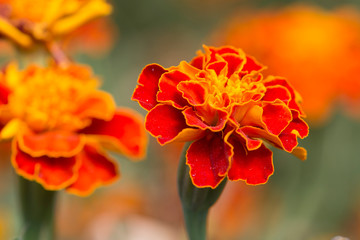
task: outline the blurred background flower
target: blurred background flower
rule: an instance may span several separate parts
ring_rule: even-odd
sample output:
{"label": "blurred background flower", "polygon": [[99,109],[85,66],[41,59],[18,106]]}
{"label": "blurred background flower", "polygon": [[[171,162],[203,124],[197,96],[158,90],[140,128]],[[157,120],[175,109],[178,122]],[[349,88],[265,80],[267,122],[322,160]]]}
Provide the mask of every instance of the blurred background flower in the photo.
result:
{"label": "blurred background flower", "polygon": [[358,79],[360,79],[360,61],[360,13],[350,7],[344,7],[333,10],[326,10],[319,7],[303,5],[295,5],[285,8],[272,8],[264,10],[247,10],[242,9],[229,18],[228,23],[221,27],[214,37],[216,42],[237,46],[242,48],[250,54],[257,57],[260,61],[266,63],[268,67],[267,72],[273,74],[283,76],[289,79],[294,86],[301,94],[304,100],[303,107],[309,118],[313,123],[323,121],[329,116],[331,110],[342,100],[356,111],[360,98],[360,87]]}
{"label": "blurred background flower", "polygon": [[[359,79],[353,70],[358,63],[357,50],[352,52],[348,49],[357,49],[357,16],[360,9],[360,3],[356,0],[307,0],[308,6],[300,6],[293,0],[259,0],[255,1],[235,0],[224,1],[154,0],[136,0],[132,1],[109,1],[113,7],[112,21],[117,35],[110,50],[95,58],[79,51],[73,58],[78,61],[92,65],[95,73],[103,78],[103,88],[114,96],[117,103],[141,111],[145,115],[137,103],[131,101],[131,96],[141,69],[147,64],[160,61],[165,68],[175,65],[182,60],[189,61],[202,44],[214,45],[219,43],[220,37],[225,37],[231,20],[236,24],[247,23],[248,32],[243,34],[246,40],[251,32],[250,18],[254,23],[263,19],[266,12],[269,17],[280,18],[286,11],[290,20],[290,12],[309,12],[299,19],[313,18],[307,27],[300,20],[291,22],[298,28],[292,28],[295,35],[296,29],[307,29],[311,33],[304,43],[303,36],[293,39],[293,44],[313,45],[313,58],[322,59],[324,65],[311,60],[314,66],[327,71],[322,74],[318,72],[304,73],[313,66],[304,67],[296,65],[296,72],[287,78],[295,85],[301,75],[311,76],[306,82],[310,87],[295,87],[303,97],[303,102],[310,110],[316,106],[320,109],[315,115],[307,114],[312,123],[309,137],[300,143],[308,150],[308,160],[303,162],[274,149],[274,163],[276,172],[265,186],[254,187],[239,183],[229,184],[218,202],[210,212],[210,240],[234,240],[248,239],[261,240],[328,240],[336,236],[343,236],[352,239],[359,239],[360,204],[359,147],[360,126],[359,119],[345,113],[347,106],[356,113],[360,109],[345,99],[357,99]],[[176,187],[176,170],[182,146],[177,144],[161,147],[152,139],[150,143],[147,160],[133,164],[120,156],[112,156],[120,162],[122,179],[110,186],[97,190],[90,197],[80,198],[63,193],[59,199],[58,230],[60,240],[123,239],[127,240],[158,239],[175,240],[186,239],[182,224],[182,215]],[[15,191],[16,180],[8,162],[1,162],[0,217],[11,216],[0,224],[7,239],[15,236],[18,225]],[[260,50],[236,46],[242,48],[268,66],[267,74],[280,74],[281,66],[270,68],[277,63],[264,59]],[[282,63],[287,66],[297,59],[284,60],[292,51],[282,51]],[[316,91],[314,106],[308,104],[308,89]],[[296,54],[307,57],[307,52],[296,47]],[[327,84],[321,84],[315,79],[324,79],[322,75],[328,77]],[[288,25],[286,20],[278,21],[278,28]],[[344,57],[339,60],[330,59],[333,53]],[[333,81],[348,83],[334,88]],[[323,31],[336,37],[319,37]],[[330,51],[332,44],[337,44],[338,50],[334,52]],[[8,56],[0,56],[4,63]],[[327,54],[328,58],[321,57],[321,53]],[[220,31],[224,35],[215,37]],[[276,38],[269,33],[268,38]],[[223,231],[215,231],[214,226]],[[88,44],[84,38],[81,43]],[[251,39],[255,45],[257,39]],[[350,42],[352,47],[346,47]]]}
{"label": "blurred background flower", "polygon": [[102,56],[108,53],[113,46],[115,41],[118,36],[118,30],[111,18],[98,18],[87,23],[83,25],[64,37],[62,41],[62,45],[66,52],[73,55],[80,54],[87,54],[92,56],[90,57]]}
{"label": "blurred background flower", "polygon": [[54,0],[50,1],[42,0],[37,0],[36,2],[25,0],[0,0],[0,33],[7,37],[20,46],[26,48],[34,45],[34,41],[52,41],[57,37],[62,36],[71,32],[91,20],[101,16],[105,16],[110,14],[112,10],[111,6],[104,0]]}

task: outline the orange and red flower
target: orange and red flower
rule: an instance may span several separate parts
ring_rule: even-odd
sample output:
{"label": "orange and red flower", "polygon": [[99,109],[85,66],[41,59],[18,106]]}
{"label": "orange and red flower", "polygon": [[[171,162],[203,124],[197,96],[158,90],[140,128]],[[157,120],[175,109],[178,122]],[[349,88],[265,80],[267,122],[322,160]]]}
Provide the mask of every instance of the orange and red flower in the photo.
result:
{"label": "orange and red flower", "polygon": [[228,44],[238,47],[255,56],[269,67],[267,73],[283,76],[290,80],[295,88],[301,93],[304,98],[303,108],[311,122],[319,124],[326,120],[334,107],[340,99],[346,102],[345,106],[353,106],[352,110],[359,113],[360,99],[360,14],[353,8],[340,9],[333,11],[326,11],[317,7],[297,5],[279,10],[265,10],[250,13],[236,12],[216,33],[216,44]]}
{"label": "orange and red flower", "polygon": [[12,154],[11,161],[17,173],[29,180],[33,180],[41,184],[45,189],[52,190],[65,189],[69,192],[80,195],[86,195],[92,192],[96,187],[113,182],[119,175],[117,165],[113,159],[107,154],[106,149],[112,150],[134,159],[139,159],[144,157],[147,139],[145,131],[142,126],[142,118],[137,113],[125,108],[116,108],[115,103],[111,95],[106,92],[97,89],[99,82],[92,74],[91,70],[87,67],[73,64],[64,69],[56,65],[45,68],[33,65],[22,71],[18,70],[16,64],[9,64],[0,76],[0,130],[0,140],[12,139]]}
{"label": "orange and red flower", "polygon": [[137,87],[133,95],[133,99],[138,101],[141,106],[150,112],[146,116],[145,128],[157,139],[160,144],[164,144],[175,141],[193,141],[186,153],[187,163],[190,168],[190,175],[194,184],[199,187],[210,187],[215,188],[226,176],[231,180],[243,180],[250,184],[260,184],[265,183],[273,172],[272,152],[265,146],[266,142],[295,155],[302,159],[306,159],[306,150],[298,146],[297,138],[305,138],[308,134],[308,126],[303,120],[304,114],[300,106],[300,96],[285,79],[271,76],[263,78],[261,71],[265,68],[254,59],[246,55],[242,50],[230,47],[205,47],[205,53],[200,53],[189,63],[183,61],[178,65],[166,69],[157,64],[147,65],[140,74]]}
{"label": "orange and red flower", "polygon": [[110,14],[112,10],[111,6],[104,0],[38,0],[34,1],[30,0],[0,0],[0,33],[1,33],[16,43],[23,47],[28,47],[33,45],[34,41],[49,41],[56,37],[69,33],[90,20],[101,16],[105,16]]}

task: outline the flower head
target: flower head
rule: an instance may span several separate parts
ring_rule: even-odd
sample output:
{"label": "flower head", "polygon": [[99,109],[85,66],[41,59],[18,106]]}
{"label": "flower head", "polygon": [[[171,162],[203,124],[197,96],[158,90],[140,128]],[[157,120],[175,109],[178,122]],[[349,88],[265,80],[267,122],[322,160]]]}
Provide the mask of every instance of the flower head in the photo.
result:
{"label": "flower head", "polygon": [[230,19],[216,34],[216,43],[227,44],[243,48],[247,52],[256,56],[262,62],[269,66],[268,73],[287,77],[304,98],[303,108],[312,123],[321,123],[326,120],[335,104],[339,99],[343,99],[347,102],[346,106],[360,104],[360,71],[360,14],[352,9],[339,9],[335,11],[327,11],[311,6],[300,6],[296,5],[278,11],[266,10],[249,14],[238,14]]}
{"label": "flower head", "polygon": [[28,0],[0,0],[0,32],[21,46],[28,47],[32,45],[34,40],[47,41],[59,36],[69,33],[90,20],[100,16],[104,16],[110,14],[112,7],[104,0],[38,0],[34,1]]}
{"label": "flower head", "polygon": [[146,136],[142,126],[142,121],[140,116],[131,110],[123,108],[116,108],[112,95],[97,89],[99,82],[92,74],[88,67],[77,65],[71,65],[66,68],[52,66],[45,68],[33,65],[22,71],[18,70],[15,64],[10,64],[0,76],[0,136],[2,140],[12,139],[12,163],[17,173],[27,179],[36,181],[49,190],[58,190],[64,188],[68,191],[80,195],[86,195],[92,192],[96,187],[113,182],[119,176],[116,162],[105,152],[106,148],[123,154],[128,157],[138,159],[144,156],[146,144]]}
{"label": "flower head", "polygon": [[304,114],[300,106],[300,96],[285,79],[271,76],[264,79],[261,73],[264,67],[239,49],[228,47],[215,48],[205,46],[205,53],[200,52],[190,63],[183,61],[177,66],[171,67],[166,69],[156,64],[151,64],[145,67],[139,76],[138,85],[133,95],[133,99],[138,101],[140,105],[148,111],[145,124],[147,130],[157,139],[160,144],[164,144],[175,141],[194,141],[190,146],[187,152],[187,163],[190,167],[190,175],[194,184],[199,187],[210,187],[215,188],[226,176],[231,180],[243,180],[250,184],[258,184],[265,183],[273,172],[272,152],[265,146],[264,141],[304,159],[307,153],[303,148],[297,147],[297,137],[303,138],[308,135],[308,126],[303,120]]}

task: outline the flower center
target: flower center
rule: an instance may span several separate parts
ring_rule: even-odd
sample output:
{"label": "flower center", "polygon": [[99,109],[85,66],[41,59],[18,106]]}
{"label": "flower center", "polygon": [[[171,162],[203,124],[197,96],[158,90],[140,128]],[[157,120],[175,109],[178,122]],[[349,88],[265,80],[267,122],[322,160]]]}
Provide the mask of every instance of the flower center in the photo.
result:
{"label": "flower center", "polygon": [[35,131],[41,131],[58,128],[70,130],[75,130],[83,127],[88,124],[89,119],[85,119],[76,115],[77,104],[82,98],[86,96],[87,89],[92,89],[97,84],[95,80],[88,82],[83,81],[64,71],[59,69],[42,69],[33,67],[24,72],[19,84],[14,89],[9,99],[9,107],[13,116],[20,119],[25,122],[29,127]]}
{"label": "flower center", "polygon": [[265,87],[261,81],[258,81],[261,79],[261,75],[245,75],[244,77],[240,78],[239,74],[233,74],[229,78],[223,74],[218,75],[212,73],[209,79],[211,85],[209,93],[210,93],[209,102],[212,106],[223,108],[228,106],[233,103],[244,103],[253,100],[255,101],[260,99],[266,91]]}

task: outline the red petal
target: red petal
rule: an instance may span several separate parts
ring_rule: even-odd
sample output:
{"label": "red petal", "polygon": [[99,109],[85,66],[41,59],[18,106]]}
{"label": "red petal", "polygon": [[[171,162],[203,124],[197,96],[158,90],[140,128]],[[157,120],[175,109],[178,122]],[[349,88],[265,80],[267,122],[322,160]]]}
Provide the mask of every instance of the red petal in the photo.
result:
{"label": "red petal", "polygon": [[225,126],[228,118],[228,114],[227,113],[220,110],[217,110],[217,121],[214,121],[212,125],[210,125],[201,119],[202,118],[196,114],[198,113],[191,108],[187,108],[187,109],[183,111],[186,120],[186,124],[190,126],[199,128],[203,130],[209,129],[212,131],[221,131]]}
{"label": "red petal", "polygon": [[[202,105],[193,107],[195,108],[196,115],[208,126],[213,130],[217,131],[218,130],[223,128],[227,121],[229,117],[229,114],[225,111],[218,108],[214,108],[214,107],[208,104],[207,104]],[[221,96],[226,99],[227,95],[225,94]]]}
{"label": "red petal", "polygon": [[227,172],[229,165],[229,158],[231,155],[231,149],[224,141],[220,134],[211,134],[191,144],[187,152],[187,163],[190,168],[190,175],[193,182],[195,186],[200,187],[207,187],[216,188],[218,185],[224,178]]}
{"label": "red petal", "polygon": [[84,144],[84,140],[79,134],[70,132],[61,131],[53,131],[38,133],[27,132],[22,135],[18,136],[18,142],[20,149],[33,157],[39,157],[45,155],[49,157],[70,157],[75,155],[82,150]]}
{"label": "red petal", "polygon": [[169,102],[173,104],[175,108],[182,108],[186,106],[187,105],[187,101],[182,97],[182,93],[177,89],[178,84],[183,81],[186,81],[190,79],[187,75],[179,71],[172,71],[166,73],[162,75],[159,81],[159,86],[160,90],[157,95],[157,100],[160,102]]}
{"label": "red petal", "polygon": [[282,86],[286,88],[289,92],[291,96],[290,102],[288,104],[290,109],[293,109],[299,111],[301,115],[305,115],[304,114],[300,106],[296,101],[296,96],[295,92],[293,88],[288,82],[286,79],[277,78],[271,77],[270,77],[264,81],[264,85],[267,87],[272,86]]}
{"label": "red petal", "polygon": [[158,91],[158,83],[160,78],[163,73],[168,72],[163,67],[157,64],[150,64],[145,67],[140,74],[139,77],[138,81],[138,85],[135,90],[132,97],[133,100],[137,100],[141,106],[147,110],[149,110],[153,108],[157,104],[156,95]]}
{"label": "red petal", "polygon": [[298,111],[292,111],[293,119],[289,125],[287,129],[288,131],[292,132],[296,131],[297,132],[299,137],[303,139],[304,138],[309,135],[309,127],[304,120],[301,119]]}
{"label": "red petal", "polygon": [[48,156],[34,157],[24,152],[19,148],[18,144],[14,142],[13,152],[12,157],[12,163],[17,173],[22,176],[29,180],[34,180],[42,185],[45,189],[50,190],[57,190],[62,189],[74,182],[77,176],[76,174],[79,167],[79,163],[76,160],[75,156],[67,158],[63,157],[53,158]]}
{"label": "red petal", "polygon": [[271,134],[265,130],[256,127],[248,126],[244,126],[246,127],[241,127],[241,129],[248,137],[253,138],[260,138],[272,143],[273,144],[277,147],[281,149],[283,149],[288,152],[292,152],[293,150],[297,145],[297,139],[295,134],[289,133],[282,133],[278,136]]}
{"label": "red petal", "polygon": [[289,124],[292,119],[292,115],[291,112],[286,105],[282,104],[268,104],[263,107],[263,109],[262,120],[265,124],[269,132],[275,135],[279,135]]}
{"label": "red petal", "polygon": [[97,135],[98,139],[107,147],[112,150],[117,151],[131,158],[136,158],[136,159],[144,157],[146,150],[147,138],[145,130],[143,126],[143,121],[142,116],[130,109],[124,108],[119,108],[113,117],[110,121],[106,121],[97,119],[92,119],[92,124],[88,127],[82,130],[81,133],[86,134]]}
{"label": "red petal", "polygon": [[228,70],[227,77],[230,78],[231,76],[232,75],[241,68],[245,59],[240,57],[238,54],[227,54],[222,56],[224,59],[228,64]]}
{"label": "red petal", "polygon": [[246,60],[245,64],[241,70],[241,72],[247,73],[251,73],[253,71],[259,71],[263,69],[264,67],[254,59],[252,57],[246,56]]}
{"label": "red petal", "polygon": [[181,92],[183,96],[190,104],[194,106],[196,105],[200,105],[204,104],[206,96],[206,91],[202,83],[194,81],[188,81],[186,82],[181,82],[178,86],[179,91]]}
{"label": "red petal", "polygon": [[257,149],[252,151],[246,150],[242,143],[234,139],[230,139],[230,143],[233,145],[233,149],[234,153],[231,164],[228,174],[228,178],[233,181],[240,180],[244,180],[247,184],[251,184],[255,185],[259,184],[263,184],[267,182],[268,178],[272,175],[274,171],[272,159],[272,152],[263,145]]}
{"label": "red petal", "polygon": [[78,161],[81,162],[81,165],[78,172],[78,176],[75,182],[69,186],[66,190],[71,193],[82,196],[86,196],[93,192],[96,188],[100,186],[109,184],[115,181],[119,176],[117,166],[111,158],[104,153],[100,152],[95,146],[86,145],[81,153],[77,157]]}
{"label": "red petal", "polygon": [[279,135],[279,139],[280,139],[285,150],[292,152],[297,145],[298,144],[297,139],[297,137],[303,138],[307,136],[309,132],[309,128],[307,124],[301,119],[297,116],[300,114],[296,111],[293,111],[294,116],[293,114],[294,119],[283,132]]}
{"label": "red petal", "polygon": [[227,64],[225,63],[227,62],[221,61],[217,61],[219,62],[214,62],[210,64],[205,68],[208,70],[214,70],[217,76],[222,75],[220,74],[225,75],[227,74],[227,69],[225,68]]}
{"label": "red petal", "polygon": [[204,60],[204,56],[198,56],[194,58],[193,58],[191,62],[189,63],[196,68],[201,69],[203,69]]}
{"label": "red petal", "polygon": [[296,134],[290,133],[285,131],[279,135],[278,138],[280,139],[281,143],[281,144],[286,151],[291,152],[292,152],[297,145],[298,144],[297,139],[297,138]]}
{"label": "red petal", "polygon": [[234,134],[238,134],[238,138],[239,137],[244,140],[245,140],[246,148],[251,151],[257,149],[262,145],[262,141],[257,139],[253,139],[248,136],[243,132],[241,128],[238,128],[235,132]]}
{"label": "red petal", "polygon": [[232,104],[231,109],[230,119],[233,120],[234,124],[237,125],[238,125],[239,122],[243,121],[244,118],[250,109],[255,106],[254,102],[249,102],[247,103],[237,104],[239,103]]}
{"label": "red petal", "polygon": [[290,100],[291,99],[291,95],[290,93],[285,87],[281,86],[276,86],[272,87],[267,87],[266,92],[262,100],[265,101],[273,102],[278,99],[287,104]]}
{"label": "red petal", "polygon": [[221,47],[219,48],[210,48],[210,49],[219,54],[222,55],[230,53],[231,54],[239,54],[239,51],[236,49],[232,47]]}
{"label": "red petal", "polygon": [[179,135],[179,133],[188,127],[185,121],[185,119],[181,111],[169,105],[162,105],[160,104],[151,110],[146,117],[146,121],[145,126],[148,131],[155,137],[157,138],[160,144],[164,144],[173,140]]}
{"label": "red petal", "polygon": [[9,103],[8,102],[8,97],[11,92],[10,90],[5,84],[1,83],[0,84],[0,105],[5,104]]}

